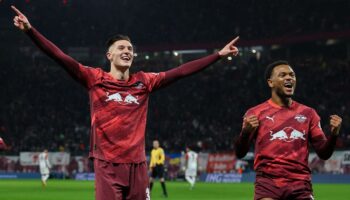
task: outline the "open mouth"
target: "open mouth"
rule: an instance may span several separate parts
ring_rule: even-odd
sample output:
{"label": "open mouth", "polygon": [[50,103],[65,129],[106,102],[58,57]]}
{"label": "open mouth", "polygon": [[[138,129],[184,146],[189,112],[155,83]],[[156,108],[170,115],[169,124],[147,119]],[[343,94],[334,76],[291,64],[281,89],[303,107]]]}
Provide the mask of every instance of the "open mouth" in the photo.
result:
{"label": "open mouth", "polygon": [[284,87],[291,89],[293,88],[293,84],[290,82],[286,82],[285,84],[284,82]]}
{"label": "open mouth", "polygon": [[122,60],[127,62],[131,60],[131,57],[129,56],[122,56],[121,59]]}

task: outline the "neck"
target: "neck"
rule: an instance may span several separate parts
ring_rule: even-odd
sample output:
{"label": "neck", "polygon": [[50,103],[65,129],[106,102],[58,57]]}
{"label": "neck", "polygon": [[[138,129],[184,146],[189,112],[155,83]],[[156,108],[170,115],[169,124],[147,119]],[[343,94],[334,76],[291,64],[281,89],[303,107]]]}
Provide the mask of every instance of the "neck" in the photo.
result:
{"label": "neck", "polygon": [[129,68],[125,68],[121,69],[117,68],[118,67],[111,66],[111,69],[109,73],[113,78],[119,80],[128,81],[129,77]]}
{"label": "neck", "polygon": [[292,98],[290,97],[281,97],[276,94],[277,93],[272,93],[272,97],[271,98],[272,102],[273,102],[278,105],[282,107],[290,107],[292,103]]}

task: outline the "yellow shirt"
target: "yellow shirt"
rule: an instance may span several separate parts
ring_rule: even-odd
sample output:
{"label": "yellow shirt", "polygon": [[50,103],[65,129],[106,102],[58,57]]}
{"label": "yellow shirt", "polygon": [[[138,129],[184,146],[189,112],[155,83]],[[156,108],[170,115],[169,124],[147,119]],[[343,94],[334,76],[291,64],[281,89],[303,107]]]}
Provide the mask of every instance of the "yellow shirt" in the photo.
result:
{"label": "yellow shirt", "polygon": [[152,149],[151,154],[150,166],[151,168],[155,166],[156,165],[163,164],[164,166],[165,157],[164,150],[160,147],[156,149]]}

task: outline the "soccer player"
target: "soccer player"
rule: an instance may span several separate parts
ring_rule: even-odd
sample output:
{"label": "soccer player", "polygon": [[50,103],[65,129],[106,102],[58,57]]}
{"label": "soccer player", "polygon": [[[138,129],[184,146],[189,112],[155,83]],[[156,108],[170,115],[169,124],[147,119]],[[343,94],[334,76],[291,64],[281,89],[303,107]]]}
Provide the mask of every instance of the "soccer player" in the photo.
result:
{"label": "soccer player", "polygon": [[7,147],[3,139],[0,137],[0,151],[8,149],[7,148]]}
{"label": "soccer player", "polygon": [[26,33],[33,42],[45,53],[54,60],[76,80],[84,86],[89,94],[91,115],[90,156],[94,160],[96,197],[97,200],[112,200],[127,199],[140,200],[149,199],[149,181],[147,173],[147,166],[145,152],[145,131],[149,97],[150,93],[181,78],[185,77],[200,71],[214,63],[222,57],[238,54],[238,49],[234,45],[239,37],[234,39],[218,52],[200,59],[187,63],[165,72],[155,73],[146,73],[141,71],[133,74],[129,72],[134,56],[134,49],[129,37],[120,35],[111,38],[108,42],[106,56],[110,63],[110,71],[106,72],[99,68],[94,68],[83,65],[66,54],[32,27],[25,15],[12,5],[15,14],[14,24],[17,28]]}
{"label": "soccer player", "polygon": [[271,90],[271,98],[261,104],[249,109],[244,116],[242,130],[239,137],[236,142],[235,147],[236,154],[238,158],[244,157],[249,150],[249,146],[253,141],[255,145],[255,153],[254,168],[256,172],[255,192],[254,199],[261,200],[285,199],[306,200],[313,199],[313,195],[311,181],[311,172],[308,166],[309,143],[312,145],[319,157],[326,160],[332,155],[341,126],[342,120],[338,115],[330,115],[330,128],[331,133],[327,140],[320,124],[320,118],[314,109],[292,100],[296,85],[296,76],[294,71],[288,62],[284,61],[276,61],[268,66],[265,73],[265,78]]}
{"label": "soccer player", "polygon": [[154,179],[159,178],[162,188],[164,197],[168,197],[168,196],[165,183],[164,175],[164,171],[165,155],[164,150],[160,147],[159,142],[158,140],[154,140],[153,143],[153,148],[151,152],[150,162],[149,166],[151,174],[150,183],[150,190],[152,190],[153,186]]}
{"label": "soccer player", "polygon": [[51,167],[48,157],[48,151],[46,148],[44,151],[39,154],[39,165],[41,177],[42,185],[44,187],[46,187],[47,183],[47,180],[49,177],[50,172],[49,171]]}
{"label": "soccer player", "polygon": [[196,181],[198,160],[198,154],[192,150],[191,151],[190,147],[186,147],[186,155],[185,157],[186,161],[185,166],[186,167],[185,172],[185,179],[190,183],[190,187],[192,190],[194,186]]}

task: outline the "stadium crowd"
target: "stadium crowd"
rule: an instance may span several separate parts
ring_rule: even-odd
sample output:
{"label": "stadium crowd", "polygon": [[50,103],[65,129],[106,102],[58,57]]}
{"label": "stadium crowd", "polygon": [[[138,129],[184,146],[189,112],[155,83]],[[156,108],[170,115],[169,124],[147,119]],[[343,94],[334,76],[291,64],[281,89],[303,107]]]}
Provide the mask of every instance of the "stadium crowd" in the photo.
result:
{"label": "stadium crowd", "polygon": [[[243,59],[243,56],[230,60],[224,59],[202,72],[159,91],[151,95],[147,132],[147,146],[151,147],[152,139],[159,139],[168,152],[177,152],[182,150],[186,144],[199,146],[202,151],[229,151],[233,149],[233,139],[240,131],[242,117],[246,109],[253,105],[263,101],[268,97],[268,88],[263,79],[264,68],[272,59],[262,57],[258,60],[253,56],[249,59]],[[1,100],[0,134],[9,144],[11,153],[17,153],[21,151],[39,151],[46,147],[53,151],[68,151],[74,154],[88,153],[89,127],[88,98],[81,86],[76,83],[61,69],[49,59],[42,57],[33,59],[25,56],[20,60],[10,63],[1,72],[1,83],[4,93]],[[301,56],[289,58],[291,64],[295,67],[298,80],[298,85],[295,99],[315,108],[321,116],[323,120],[324,129],[327,130],[328,118],[330,114],[336,113],[343,116],[344,122],[338,144],[338,148],[350,148],[350,142],[349,132],[350,128],[349,103],[350,96],[346,89],[350,83],[347,77],[350,72],[349,62],[343,59],[329,56]],[[162,71],[177,66],[185,59],[190,59],[183,55],[179,56],[161,54],[148,60],[141,57],[136,57],[133,70],[156,71]]]}
{"label": "stadium crowd", "polygon": [[[18,5],[32,20],[32,24],[51,40],[64,49],[71,47],[84,47],[89,49],[91,55],[80,61],[85,64],[95,66],[107,64],[102,57],[104,38],[116,32],[129,33],[136,45],[151,48],[160,45],[175,49],[180,44],[208,44],[225,42],[234,35],[241,35],[244,41],[262,41],[275,38],[291,38],[301,35],[340,32],[344,33],[349,30],[349,1],[340,0],[335,4],[325,0],[316,0],[300,2],[295,0],[281,1],[225,1],[218,3],[197,0],[189,6],[185,5],[186,1],[138,1],[138,6],[133,6],[134,1],[119,1],[117,7],[110,7],[111,1],[95,1],[89,0],[82,4],[73,0],[64,5],[61,1],[41,1],[19,1]],[[329,115],[335,113],[343,116],[343,125],[337,148],[350,148],[350,95],[347,88],[349,84],[349,45],[347,40],[342,40],[345,44],[319,47],[314,41],[304,44],[312,48],[304,48],[302,44],[285,46],[283,49],[291,53],[274,54],[262,52],[260,59],[246,52],[232,60],[223,59],[203,72],[157,92],[151,96],[146,141],[150,149],[152,139],[159,139],[167,152],[180,152],[186,144],[195,145],[203,151],[233,151],[233,140],[240,131],[242,117],[246,109],[265,100],[269,95],[267,86],[263,79],[264,67],[270,62],[278,58],[287,58],[296,70],[298,79],[298,85],[295,99],[316,109],[321,116],[326,131]],[[5,47],[0,49],[0,90],[2,94],[0,100],[0,136],[9,144],[8,154],[17,154],[21,151],[40,151],[44,148],[54,151],[67,151],[79,155],[88,153],[90,122],[88,108],[88,98],[84,90],[53,62],[38,52],[35,46],[25,37],[12,28],[12,16],[8,7],[11,3],[5,0],[0,2],[0,20],[4,27],[0,32],[1,38],[8,38],[0,42]],[[150,60],[140,56],[136,57],[133,69],[147,71],[164,71],[189,60],[206,54],[190,55],[184,54],[176,56],[168,52],[150,53]],[[106,12],[94,14],[90,7],[98,7]],[[94,59],[99,52],[99,60]],[[268,12],[273,9],[278,12]],[[259,19],[254,16],[264,16]]]}

